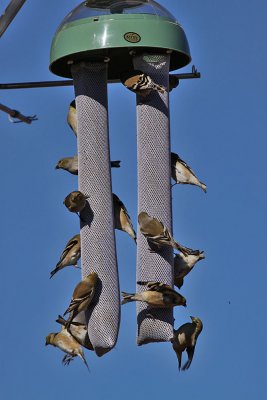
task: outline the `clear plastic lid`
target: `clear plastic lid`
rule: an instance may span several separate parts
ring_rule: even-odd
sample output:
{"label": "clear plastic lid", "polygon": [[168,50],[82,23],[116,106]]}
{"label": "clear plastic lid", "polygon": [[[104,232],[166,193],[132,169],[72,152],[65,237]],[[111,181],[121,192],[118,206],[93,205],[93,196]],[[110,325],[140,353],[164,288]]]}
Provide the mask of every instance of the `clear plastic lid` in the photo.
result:
{"label": "clear plastic lid", "polygon": [[62,22],[61,27],[65,24],[71,22],[81,19],[86,18],[95,17],[104,15],[125,14],[149,14],[167,18],[172,21],[176,23],[176,18],[167,10],[162,6],[152,0],[87,0],[82,3],[69,13]]}

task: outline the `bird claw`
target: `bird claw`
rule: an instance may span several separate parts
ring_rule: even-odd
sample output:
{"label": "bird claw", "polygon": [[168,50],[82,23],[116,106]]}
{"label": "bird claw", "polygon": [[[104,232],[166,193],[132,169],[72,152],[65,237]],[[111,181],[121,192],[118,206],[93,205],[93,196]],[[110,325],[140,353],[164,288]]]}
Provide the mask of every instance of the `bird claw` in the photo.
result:
{"label": "bird claw", "polygon": [[62,362],[64,366],[68,366],[73,359],[73,356],[69,355],[65,355],[62,360]]}

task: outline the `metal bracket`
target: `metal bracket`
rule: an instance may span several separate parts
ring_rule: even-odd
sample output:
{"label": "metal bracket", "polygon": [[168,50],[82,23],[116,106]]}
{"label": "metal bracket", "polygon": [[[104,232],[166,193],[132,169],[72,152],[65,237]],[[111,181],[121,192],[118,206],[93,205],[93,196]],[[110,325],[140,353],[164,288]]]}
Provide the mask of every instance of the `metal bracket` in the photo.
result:
{"label": "metal bracket", "polygon": [[[61,80],[57,81],[44,81],[34,82],[12,83],[0,83],[0,90],[3,89],[16,89],[37,88],[53,87],[68,86],[72,86],[73,84],[73,80]],[[180,79],[189,79],[200,78],[201,74],[197,71],[196,67],[193,64],[192,68],[192,72],[190,73],[176,74],[170,74]],[[119,83],[119,80],[109,80],[108,83]]]}

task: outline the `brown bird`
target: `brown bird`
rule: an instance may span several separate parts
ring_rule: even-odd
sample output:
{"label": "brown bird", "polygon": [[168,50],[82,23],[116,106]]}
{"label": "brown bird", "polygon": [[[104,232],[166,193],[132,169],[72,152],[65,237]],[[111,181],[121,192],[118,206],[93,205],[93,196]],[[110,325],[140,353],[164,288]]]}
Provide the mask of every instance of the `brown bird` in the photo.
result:
{"label": "brown bird", "polygon": [[175,306],[182,306],[186,307],[186,299],[180,294],[174,290],[173,290],[171,286],[158,282],[146,282],[138,281],[137,284],[147,286],[148,290],[138,293],[131,294],[124,292],[122,292],[123,301],[120,303],[123,304],[134,301],[142,301],[148,304],[153,307],[166,308],[171,308]]}
{"label": "brown bird", "polygon": [[76,104],[75,99],[70,103],[68,112],[67,117],[67,122],[70,127],[77,138],[77,119],[76,108]]}
{"label": "brown bird", "polygon": [[199,180],[195,174],[192,170],[186,163],[186,162],[181,159],[176,153],[171,153],[171,175],[176,184],[189,184],[199,186],[205,193],[207,192],[207,188],[205,184],[199,181]]}
{"label": "brown bird", "polygon": [[151,217],[145,212],[141,212],[138,216],[138,221],[140,226],[140,230],[143,235],[147,238],[148,243],[152,250],[156,247],[159,250],[163,246],[170,246],[182,252],[185,256],[190,253],[191,249],[185,247],[176,242],[170,234],[168,228],[163,225],[158,219]]}
{"label": "brown bird", "polygon": [[191,253],[186,256],[183,255],[185,254],[179,253],[180,254],[175,254],[174,261],[174,285],[178,287],[180,289],[182,286],[184,282],[184,278],[193,268],[197,262],[203,259],[205,259],[205,255],[203,251],[195,250],[194,252],[192,249]]}
{"label": "brown bird", "polygon": [[122,202],[118,197],[118,196],[113,193],[113,201],[114,215],[114,219],[115,229],[117,229],[125,232],[129,234],[132,239],[136,242],[136,234],[133,227],[130,217],[127,210],[125,206]]}
{"label": "brown bird", "polygon": [[80,234],[77,234],[69,240],[64,249],[60,257],[59,261],[56,265],[55,269],[51,271],[50,275],[50,279],[51,278],[60,270],[67,266],[71,266],[71,265],[77,268],[78,268],[77,261],[80,259],[81,255],[81,247]]}
{"label": "brown bird", "polygon": [[82,311],[86,310],[90,304],[94,296],[95,292],[95,288],[98,277],[97,273],[93,272],[85,277],[82,281],[78,283],[74,290],[71,301],[69,306],[63,315],[64,316],[69,312],[69,317],[66,324],[66,328],[69,329],[70,325],[75,317]]}
{"label": "brown bird", "polygon": [[125,72],[121,74],[120,78],[123,85],[127,88],[135,93],[144,97],[148,96],[149,95],[151,91],[157,91],[163,93],[167,90],[162,86],[157,84],[145,73],[139,70],[133,70],[131,71]]}
{"label": "brown bird", "polygon": [[[84,324],[76,321],[72,321],[69,327],[69,332],[74,338],[77,342],[85,348],[91,351],[95,351],[94,350],[93,346],[89,338],[88,333],[87,325]],[[66,328],[67,322],[63,317],[59,315],[57,320],[55,321],[57,322]]]}
{"label": "brown bird", "polygon": [[[56,169],[61,169],[65,170],[74,175],[78,175],[78,155],[71,157],[66,157],[62,159],[59,160],[55,168]],[[110,162],[111,168],[120,168],[120,161],[118,160],[114,161],[112,161]]]}
{"label": "brown bird", "polygon": [[77,214],[79,213],[77,212],[81,212],[86,205],[86,198],[87,200],[89,196],[84,195],[84,194],[79,191],[73,191],[64,199],[63,203],[68,209],[68,210]]}
{"label": "brown bird", "polygon": [[51,333],[46,336],[46,341],[45,345],[49,345],[49,344],[60,349],[61,350],[66,353],[66,355],[63,359],[62,362],[64,365],[68,365],[76,356],[80,357],[83,361],[88,369],[89,369],[86,359],[85,359],[83,351],[80,345],[74,338],[67,330],[68,329],[63,328],[61,332],[55,333]]}
{"label": "brown bird", "polygon": [[174,330],[174,335],[172,341],[173,348],[177,356],[178,361],[178,365],[179,371],[181,368],[182,357],[182,353],[185,349],[187,351],[188,359],[184,365],[182,369],[183,371],[188,369],[192,362],[197,339],[203,328],[203,323],[199,318],[191,316],[192,323],[186,323],[181,326],[178,330]]}

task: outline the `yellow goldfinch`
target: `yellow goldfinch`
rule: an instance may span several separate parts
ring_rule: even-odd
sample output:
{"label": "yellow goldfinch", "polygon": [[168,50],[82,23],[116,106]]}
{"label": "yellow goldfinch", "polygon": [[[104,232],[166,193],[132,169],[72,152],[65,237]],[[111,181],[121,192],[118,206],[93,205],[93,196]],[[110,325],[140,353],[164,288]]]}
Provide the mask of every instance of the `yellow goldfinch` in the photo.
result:
{"label": "yellow goldfinch", "polygon": [[153,307],[166,308],[171,308],[175,306],[182,306],[186,307],[186,299],[181,295],[177,292],[171,288],[171,286],[158,282],[144,282],[138,281],[137,284],[142,285],[146,285],[148,289],[142,292],[138,293],[131,294],[122,292],[123,299],[121,304],[123,304],[134,301],[141,301],[146,303]]}
{"label": "yellow goldfinch", "polygon": [[158,219],[151,217],[145,212],[141,212],[138,216],[138,220],[140,228],[141,233],[147,238],[148,243],[152,250],[156,247],[159,250],[163,246],[170,246],[180,251],[185,255],[190,254],[191,249],[186,248],[175,241],[170,234],[168,228],[163,225]]}
{"label": "yellow goldfinch", "polygon": [[98,277],[97,273],[93,272],[85,277],[82,281],[78,283],[74,290],[71,301],[69,306],[63,315],[64,316],[69,312],[69,317],[66,324],[66,328],[68,329],[74,318],[82,311],[86,310],[90,304],[94,296],[95,292],[95,288]]}
{"label": "yellow goldfinch", "polygon": [[205,255],[203,251],[195,250],[194,252],[192,249],[191,254],[186,255],[185,257],[182,253],[176,254],[175,253],[174,262],[174,285],[178,287],[180,289],[182,286],[184,282],[184,278],[193,268],[198,261],[204,259]]}
{"label": "yellow goldfinch", "polygon": [[75,99],[70,103],[68,112],[67,117],[67,122],[70,127],[77,138],[77,121],[76,108],[76,104]]}
{"label": "yellow goldfinch", "polygon": [[68,365],[71,360],[77,356],[81,358],[85,364],[88,369],[89,369],[86,359],[85,359],[83,351],[80,345],[68,331],[64,328],[61,332],[55,333],[51,333],[47,335],[45,345],[52,345],[58,348],[64,352],[66,353],[66,355],[63,359],[62,361],[64,365]]}
{"label": "yellow goldfinch", "polygon": [[52,270],[50,274],[50,278],[51,278],[60,270],[67,266],[71,266],[78,267],[76,262],[80,259],[81,253],[81,249],[80,234],[77,234],[69,240],[64,249],[60,257],[60,261],[57,264],[54,270]]}
{"label": "yellow goldfinch", "polygon": [[162,86],[157,84],[151,79],[151,77],[139,70],[131,70],[133,71],[126,72],[121,74],[120,78],[123,85],[127,88],[135,93],[145,97],[150,94],[151,91],[157,91],[161,93],[163,93],[167,90]]}
{"label": "yellow goldfinch", "polygon": [[[91,351],[94,351],[94,349],[88,335],[88,330],[87,325],[84,324],[76,321],[72,321],[69,327],[69,331],[70,333],[78,343],[87,349]],[[67,322],[63,317],[59,315],[57,320],[55,321],[57,322],[66,328]]]}
{"label": "yellow goldfinch", "polygon": [[[66,157],[62,159],[59,160],[55,168],[56,169],[61,169],[65,170],[74,175],[78,175],[78,155],[71,157]],[[120,168],[120,161],[118,160],[114,161],[111,161],[111,168]]]}
{"label": "yellow goldfinch", "polygon": [[199,180],[195,174],[189,166],[175,153],[171,153],[171,175],[173,179],[176,183],[174,184],[187,184],[199,186],[205,193],[207,192],[207,188],[205,184],[199,181]]}
{"label": "yellow goldfinch", "polygon": [[63,204],[67,207],[69,211],[76,213],[77,213],[83,210],[83,209],[86,205],[87,202],[86,201],[89,196],[85,196],[84,194],[79,191],[73,191],[64,199]]}
{"label": "yellow goldfinch", "polygon": [[178,365],[179,371],[181,368],[182,356],[182,352],[186,350],[188,356],[188,360],[183,366],[182,370],[187,370],[190,366],[192,362],[197,339],[203,328],[203,323],[199,318],[190,316],[192,323],[186,323],[181,326],[178,330],[174,330],[174,335],[172,341],[173,348],[177,356],[178,361]]}
{"label": "yellow goldfinch", "polygon": [[136,243],[136,234],[133,227],[130,217],[127,210],[125,206],[119,198],[113,192],[113,199],[114,217],[115,229],[121,230],[129,234]]}

